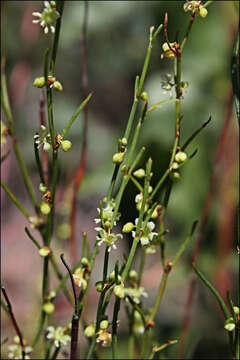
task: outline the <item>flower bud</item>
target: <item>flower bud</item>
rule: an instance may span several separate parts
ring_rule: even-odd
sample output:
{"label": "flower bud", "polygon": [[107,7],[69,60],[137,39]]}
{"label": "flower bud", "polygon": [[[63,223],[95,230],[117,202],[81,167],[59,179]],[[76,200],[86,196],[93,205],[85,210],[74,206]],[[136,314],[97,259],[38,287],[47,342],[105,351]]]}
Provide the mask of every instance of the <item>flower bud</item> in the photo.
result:
{"label": "flower bud", "polygon": [[48,142],[44,142],[43,145],[43,149],[45,152],[49,152],[51,148],[51,146]]}
{"label": "flower bud", "polygon": [[94,336],[95,334],[95,328],[93,324],[92,324],[88,326],[87,326],[84,331],[84,335],[89,338]]}
{"label": "flower bud", "polygon": [[56,296],[56,292],[55,291],[51,291],[49,294],[49,298],[52,299],[54,299]]}
{"label": "flower bud", "polygon": [[117,164],[121,164],[124,158],[124,152],[118,152],[120,153],[116,153],[114,154],[112,159],[113,163]]}
{"label": "flower bud", "polygon": [[102,292],[103,290],[103,285],[102,281],[100,281],[96,283],[96,288],[97,292]]}
{"label": "flower bud", "polygon": [[177,180],[181,178],[179,177],[181,177],[179,172],[175,171],[170,173],[170,178],[173,180]]}
{"label": "flower bud", "polygon": [[145,177],[145,170],[141,168],[137,170],[132,174],[136,177],[139,178],[141,178]]}
{"label": "flower bud", "polygon": [[[115,280],[115,271],[112,271],[109,276],[109,278],[111,281]],[[122,280],[122,278],[119,274],[118,276],[118,282],[121,282]]]}
{"label": "flower bud", "polygon": [[66,152],[70,150],[68,149],[70,149],[72,145],[71,141],[67,140],[64,140],[61,142],[61,146],[64,152],[65,151]]}
{"label": "flower bud", "polygon": [[89,264],[88,259],[85,257],[84,256],[81,260],[81,265],[85,267],[87,267]]}
{"label": "flower bud", "polygon": [[152,191],[153,190],[151,184],[148,188],[148,193],[149,195]]}
{"label": "flower bud", "polygon": [[49,301],[50,302],[46,302],[42,307],[42,309],[45,313],[49,315],[53,313],[55,309],[55,308],[54,304]]}
{"label": "flower bud", "polygon": [[157,207],[156,207],[153,212],[151,216],[151,219],[155,219],[159,216],[158,215]]}
{"label": "flower bud", "polygon": [[230,318],[228,318],[225,322],[224,328],[228,331],[230,332],[234,330],[236,325],[235,326],[234,320],[231,316]]}
{"label": "flower bud", "polygon": [[[175,54],[173,52],[169,47],[168,43],[166,42],[162,45],[162,49],[164,53],[164,57],[170,58],[171,59],[175,58]],[[173,47],[174,45],[174,43],[170,43],[170,46]]]}
{"label": "flower bud", "polygon": [[125,166],[124,164],[121,168],[121,172],[125,173],[125,172],[127,168],[126,164]]}
{"label": "flower bud", "polygon": [[137,278],[137,272],[134,270],[130,270],[129,275],[128,274],[129,279],[134,280],[138,279]]}
{"label": "flower bud", "polygon": [[234,306],[233,309],[234,309],[234,313],[237,315],[239,315],[240,311],[239,307],[238,306]]}
{"label": "flower bud", "polygon": [[123,227],[122,232],[127,233],[131,232],[134,228],[135,227],[133,223],[131,222],[126,223]]}
{"label": "flower bud", "polygon": [[45,202],[42,202],[40,205],[40,210],[43,215],[48,215],[50,213],[51,209],[50,205]]}
{"label": "flower bud", "polygon": [[57,91],[63,91],[63,87],[61,83],[58,81],[54,81],[53,86],[53,88]]}
{"label": "flower bud", "polygon": [[38,77],[34,80],[33,85],[34,86],[38,88],[41,88],[45,86],[45,78],[43,77]]}
{"label": "flower bud", "polygon": [[40,183],[39,187],[39,191],[43,193],[45,193],[47,191],[47,187],[42,183]]}
{"label": "flower bud", "polygon": [[46,246],[44,247],[38,250],[40,251],[38,252],[41,257],[46,257],[51,253],[51,249],[48,247]]}
{"label": "flower bud", "polygon": [[172,170],[173,169],[175,170],[179,168],[179,166],[177,162],[173,162],[172,166]]}
{"label": "flower bud", "polygon": [[208,12],[208,11],[205,7],[201,7],[200,10],[199,14],[201,18],[205,18],[207,16]]}
{"label": "flower bud", "polygon": [[175,156],[175,160],[177,163],[181,163],[185,161],[187,158],[187,154],[184,152],[181,151],[177,152]]}
{"label": "flower bud", "polygon": [[148,101],[148,95],[146,91],[145,91],[141,93],[141,96],[140,96],[143,101]]}
{"label": "flower bud", "polygon": [[117,285],[115,286],[113,291],[115,296],[121,298],[121,299],[124,298],[124,286],[122,285]]}
{"label": "flower bud", "polygon": [[127,145],[127,139],[125,137],[121,139],[122,145],[125,146]]}
{"label": "flower bud", "polygon": [[106,330],[108,328],[109,324],[110,323],[106,320],[104,320],[100,322],[100,329],[102,330]]}

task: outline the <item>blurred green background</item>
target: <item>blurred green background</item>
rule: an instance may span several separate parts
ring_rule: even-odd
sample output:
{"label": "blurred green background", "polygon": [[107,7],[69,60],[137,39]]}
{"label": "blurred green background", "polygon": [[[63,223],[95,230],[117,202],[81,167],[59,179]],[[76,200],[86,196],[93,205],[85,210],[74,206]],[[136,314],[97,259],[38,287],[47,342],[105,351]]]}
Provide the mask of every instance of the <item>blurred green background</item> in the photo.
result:
{"label": "blurred green background", "polygon": [[[177,32],[181,41],[190,17],[183,10],[184,1],[89,1],[89,13],[87,47],[88,90],[95,93],[89,104],[89,124],[87,170],[78,195],[78,224],[77,231],[80,249],[80,235],[82,231],[87,231],[91,244],[95,242],[94,219],[99,200],[105,196],[113,170],[112,155],[117,150],[117,138],[122,136],[131,108],[135,76],[140,74],[148,43],[149,28],[153,25],[157,27],[163,21],[165,12],[169,14],[169,39],[173,41]],[[233,1],[216,1],[208,8],[209,14],[205,19],[197,18],[184,51],[182,60],[183,80],[189,82],[189,86],[184,92],[182,111],[183,117],[181,135],[183,141],[211,115],[212,121],[193,143],[187,153],[198,148],[198,153],[182,171],[181,180],[174,185],[166,219],[167,226],[171,231],[167,238],[167,256],[171,259],[193,220],[200,219],[208,190],[216,151],[226,111],[226,102],[231,86],[230,60],[238,18]],[[33,136],[39,129],[39,103],[40,91],[32,86],[34,78],[43,74],[43,55],[46,47],[51,47],[53,36],[45,36],[39,26],[32,24],[32,11],[42,11],[42,1],[2,1],[2,52],[7,58],[6,68],[17,135],[36,188],[38,183],[33,151]],[[204,234],[199,267],[216,285],[223,295],[227,287],[235,288],[235,302],[237,295],[237,266],[236,241],[235,219],[237,192],[237,155],[238,131],[236,117],[233,111],[219,167],[214,199]],[[39,300],[41,272],[41,262],[31,244],[27,242],[24,232],[24,221],[2,193],[3,280],[10,293],[26,338],[31,335],[33,325],[32,316],[36,313]],[[56,66],[56,75],[63,85],[65,91],[54,94],[54,112],[56,130],[61,131],[82,100],[80,41],[83,18],[83,1],[67,1],[65,5]],[[193,306],[190,332],[185,355],[192,359],[229,358],[227,335],[223,327],[223,320],[210,293],[198,282]],[[180,336],[188,283],[191,274],[190,263],[192,244],[171,276],[156,324],[157,340],[161,343]],[[142,165],[151,155],[155,179],[164,172],[169,161],[171,148],[174,138],[174,103],[169,103],[151,114],[144,124],[139,146],[146,145],[147,149]],[[67,138],[74,143],[70,152],[60,154],[60,182],[58,196],[58,218],[56,227],[67,221],[69,185],[74,176],[80,157],[82,134],[82,117],[74,123]],[[172,73],[172,61],[167,59],[161,60],[161,46],[164,41],[162,33],[154,46],[145,88],[148,93],[150,106],[169,97],[161,87],[161,81],[166,73]],[[2,174],[11,189],[30,208],[19,171],[12,154],[2,167]],[[145,306],[151,307],[159,282],[159,254],[149,255],[144,285],[150,293]],[[121,223],[134,220],[137,216],[134,199],[137,192],[131,184],[127,188],[121,207]],[[67,239],[56,236],[55,251],[68,250]],[[170,358],[177,358],[177,345],[163,353]],[[123,338],[120,357],[125,357],[125,328],[123,324],[122,334]],[[11,338],[13,331],[10,324],[4,321],[5,334]],[[97,282],[101,271],[102,260],[101,255],[94,278]],[[93,319],[96,304],[90,300],[89,316]],[[71,312],[68,307],[60,321],[63,325]],[[54,318],[57,325],[62,309],[59,301],[59,311]],[[128,251],[128,244],[123,242],[121,251]],[[112,252],[113,256],[121,259],[121,255]],[[89,295],[95,296],[94,288]],[[10,147],[10,139],[5,147]],[[29,268],[33,274],[28,276]],[[103,355],[110,358],[109,353]]]}

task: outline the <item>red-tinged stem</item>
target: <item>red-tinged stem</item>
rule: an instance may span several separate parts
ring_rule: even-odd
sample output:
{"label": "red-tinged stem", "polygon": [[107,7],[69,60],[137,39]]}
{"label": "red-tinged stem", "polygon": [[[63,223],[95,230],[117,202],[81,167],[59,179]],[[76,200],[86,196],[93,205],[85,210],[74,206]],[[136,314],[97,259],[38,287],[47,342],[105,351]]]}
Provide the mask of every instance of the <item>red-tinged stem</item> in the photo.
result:
{"label": "red-tinged stem", "polygon": [[[48,186],[48,152],[42,150],[42,164],[43,174],[46,186]],[[40,99],[39,107],[39,111],[40,125],[45,126],[46,126],[45,113],[44,109],[45,103],[45,99],[43,94],[42,92]]]}

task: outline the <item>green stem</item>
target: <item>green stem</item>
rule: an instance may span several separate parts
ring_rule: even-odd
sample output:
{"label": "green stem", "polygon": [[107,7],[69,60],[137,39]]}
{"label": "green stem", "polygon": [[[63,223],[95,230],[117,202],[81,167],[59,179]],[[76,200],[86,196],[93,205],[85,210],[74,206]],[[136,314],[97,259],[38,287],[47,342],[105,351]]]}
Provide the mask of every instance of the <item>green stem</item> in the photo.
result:
{"label": "green stem", "polygon": [[201,280],[208,288],[211,291],[215,297],[224,315],[225,319],[227,319],[231,316],[230,315],[229,311],[224,301],[221,296],[211,283],[209,282],[200,270],[199,271],[194,263],[192,263],[193,268],[195,272],[197,275]]}
{"label": "green stem", "polygon": [[5,191],[9,197],[16,206],[27,219],[31,216],[30,215],[28,212],[21,204],[17,199],[15,196],[8,187],[3,181],[2,179],[1,181],[1,185],[2,187]]}
{"label": "green stem", "polygon": [[169,273],[164,271],[164,273],[163,273],[159,288],[155,302],[154,306],[150,314],[148,322],[153,321],[156,315],[162,299],[165,291],[166,286]]}
{"label": "green stem", "polygon": [[88,103],[91,98],[93,94],[94,93],[90,93],[86,99],[82,102],[68,122],[61,135],[62,135],[63,139],[64,138],[68,132],[70,128],[74,122],[83,110]]}
{"label": "green stem", "polygon": [[117,326],[118,316],[120,309],[121,299],[117,297],[116,296],[115,302],[113,315],[112,328],[112,358],[114,359],[118,358],[116,357],[118,352],[117,349]]}
{"label": "green stem", "polygon": [[64,6],[64,0],[58,0],[57,3],[57,9],[60,15],[56,22],[55,37],[54,36],[53,50],[51,55],[50,66],[50,75],[53,75],[54,73],[55,66],[57,53],[58,48],[59,38],[61,26],[62,17]]}
{"label": "green stem", "polygon": [[143,272],[145,263],[146,253],[146,249],[145,247],[141,249],[141,257],[139,269],[138,275],[138,279],[137,283],[138,287],[140,286]]}
{"label": "green stem", "polygon": [[130,178],[132,182],[133,182],[136,187],[140,192],[141,194],[143,192],[143,188],[137,180],[131,175],[130,174]]}
{"label": "green stem", "polygon": [[41,246],[40,245],[32,235],[27,227],[25,227],[25,231],[28,236],[30,239],[38,249],[41,249]]}
{"label": "green stem", "polygon": [[35,158],[38,170],[38,171],[40,178],[42,184],[45,185],[45,181],[44,177],[43,172],[41,161],[39,155],[38,143],[37,145],[35,141],[34,143],[34,148]]}

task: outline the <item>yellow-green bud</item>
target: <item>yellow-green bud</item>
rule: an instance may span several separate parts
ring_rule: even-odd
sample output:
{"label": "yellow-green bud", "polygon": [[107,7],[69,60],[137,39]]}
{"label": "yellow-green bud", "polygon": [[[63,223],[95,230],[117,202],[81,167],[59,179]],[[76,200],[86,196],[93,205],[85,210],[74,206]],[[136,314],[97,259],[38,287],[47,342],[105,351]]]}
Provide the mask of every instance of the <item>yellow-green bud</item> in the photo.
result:
{"label": "yellow-green bud", "polygon": [[145,91],[141,93],[141,99],[144,101],[148,101],[148,95],[146,91]]}
{"label": "yellow-green bud", "polygon": [[173,169],[175,170],[179,168],[179,166],[177,162],[173,162],[172,166],[172,170]]}
{"label": "yellow-green bud", "polygon": [[52,299],[54,299],[56,296],[56,292],[55,291],[51,291],[49,294],[49,298]]}
{"label": "yellow-green bud", "polygon": [[39,255],[42,257],[46,257],[51,253],[51,249],[48,247],[46,246],[40,249],[39,250]]}
{"label": "yellow-green bud", "polygon": [[239,315],[240,311],[239,307],[238,306],[234,306],[233,309],[234,309],[234,313],[237,315]]}
{"label": "yellow-green bud", "polygon": [[124,152],[118,152],[120,153],[116,153],[114,154],[112,159],[113,163],[117,164],[121,164],[124,158]]}
{"label": "yellow-green bud", "polygon": [[103,288],[103,283],[100,281],[96,283],[96,288],[97,292],[102,292]]}
{"label": "yellow-green bud", "polygon": [[134,228],[135,227],[133,223],[131,222],[126,223],[123,227],[122,232],[127,233],[131,232]]}
{"label": "yellow-green bud", "polygon": [[[112,280],[110,281],[115,280],[115,271],[112,271],[109,276],[109,279]],[[118,277],[118,281],[121,282],[122,278],[119,274]]]}
{"label": "yellow-green bud", "polygon": [[42,307],[42,309],[45,313],[49,315],[53,313],[55,309],[54,303],[53,305],[51,302],[46,302]]}
{"label": "yellow-green bud", "polygon": [[85,267],[87,267],[89,264],[88,259],[85,257],[84,256],[81,260],[81,265]]}
{"label": "yellow-green bud", "polygon": [[125,173],[124,172],[126,171],[127,167],[128,166],[124,165],[121,167],[121,172]]}
{"label": "yellow-green bud", "polygon": [[104,320],[100,322],[100,329],[102,330],[106,330],[108,328],[109,324],[110,323],[106,320]]}
{"label": "yellow-green bud", "polygon": [[187,154],[184,152],[181,151],[177,152],[175,156],[175,160],[177,163],[181,163],[185,161],[187,158]]}
{"label": "yellow-green bud", "polygon": [[134,270],[130,270],[128,277],[129,275],[129,279],[134,280],[138,279],[137,278],[137,272]]}
{"label": "yellow-green bud", "polygon": [[234,320],[231,316],[230,318],[228,318],[225,322],[224,328],[228,331],[230,331],[230,332],[234,330],[236,325],[235,326]]}
{"label": "yellow-green bud", "polygon": [[43,193],[45,193],[47,191],[47,187],[42,183],[40,183],[39,187],[39,191]]}
{"label": "yellow-green bud", "polygon": [[38,77],[34,80],[33,85],[34,86],[38,88],[41,88],[45,86],[45,78],[43,77]]}
{"label": "yellow-green bud", "polygon": [[43,215],[48,215],[50,213],[51,209],[50,205],[45,202],[42,202],[40,205],[40,210]]}
{"label": "yellow-green bud", "polygon": [[61,83],[58,81],[54,81],[53,86],[53,88],[57,91],[63,91],[63,87]]}
{"label": "yellow-green bud", "polygon": [[121,299],[124,298],[124,286],[122,285],[117,285],[115,286],[113,291],[115,296],[121,298]]}
{"label": "yellow-green bud", "polygon": [[208,11],[205,7],[201,7],[200,10],[199,14],[201,18],[205,18],[207,16],[208,12]]}
{"label": "yellow-green bud", "polygon": [[[175,54],[173,52],[169,47],[168,43],[166,42],[162,45],[162,49],[164,53],[164,56],[171,59],[175,58]],[[170,43],[171,48],[173,45],[174,47],[174,43]]]}
{"label": "yellow-green bud", "polygon": [[66,152],[70,150],[68,149],[70,149],[72,145],[71,141],[67,140],[64,140],[61,142],[61,146],[64,152],[65,151]]}
{"label": "yellow-green bud", "polygon": [[52,7],[56,7],[56,2],[54,1],[50,1],[50,3]]}
{"label": "yellow-green bud", "polygon": [[84,335],[89,338],[94,336],[95,334],[95,328],[93,324],[92,324],[88,326],[87,326],[84,331]]}
{"label": "yellow-green bud", "polygon": [[175,172],[171,172],[170,174],[170,178],[173,180],[179,180],[180,178],[181,177],[179,172],[173,171]]}
{"label": "yellow-green bud", "polygon": [[122,145],[125,146],[127,145],[127,139],[125,137],[121,139]]}
{"label": "yellow-green bud", "polygon": [[157,207],[156,207],[153,212],[151,216],[151,219],[155,219],[159,216],[158,215]]}
{"label": "yellow-green bud", "polygon": [[136,177],[139,178],[141,178],[145,177],[145,170],[141,168],[137,170],[132,174]]}
{"label": "yellow-green bud", "polygon": [[149,195],[152,191],[153,190],[151,184],[148,188],[148,193]]}

